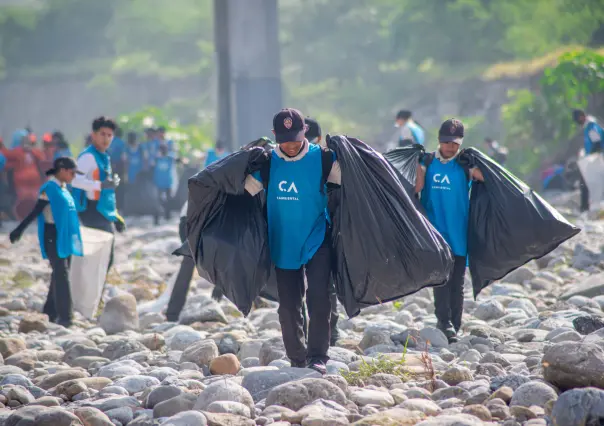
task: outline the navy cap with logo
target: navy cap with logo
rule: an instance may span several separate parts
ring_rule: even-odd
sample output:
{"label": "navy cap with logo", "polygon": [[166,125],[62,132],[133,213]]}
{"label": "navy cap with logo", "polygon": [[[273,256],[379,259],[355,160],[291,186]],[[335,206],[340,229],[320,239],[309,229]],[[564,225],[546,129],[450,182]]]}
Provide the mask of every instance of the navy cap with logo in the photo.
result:
{"label": "navy cap with logo", "polygon": [[454,142],[460,144],[463,142],[464,134],[464,126],[462,122],[456,119],[449,119],[444,122],[441,126],[439,130],[438,137],[439,142]]}
{"label": "navy cap with logo", "polygon": [[276,114],[273,119],[273,129],[275,133],[275,138],[277,143],[292,142],[304,142],[306,129],[307,129],[304,118],[301,112],[292,108],[285,108]]}

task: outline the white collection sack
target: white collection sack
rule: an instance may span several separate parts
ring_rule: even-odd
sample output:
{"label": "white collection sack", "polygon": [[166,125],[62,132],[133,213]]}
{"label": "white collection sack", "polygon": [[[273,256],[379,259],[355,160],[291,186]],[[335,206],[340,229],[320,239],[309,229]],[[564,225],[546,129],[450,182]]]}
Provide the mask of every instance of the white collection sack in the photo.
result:
{"label": "white collection sack", "polygon": [[161,313],[168,304],[172,294],[179,271],[173,273],[168,282],[166,290],[162,293],[158,299],[151,301],[149,301],[139,304],[137,308],[138,314],[141,315],[147,313]]}
{"label": "white collection sack", "polygon": [[594,153],[579,159],[577,162],[579,169],[587,186],[589,192],[590,210],[600,210],[604,199],[604,157],[602,153]]}
{"label": "white collection sack", "polygon": [[73,308],[84,316],[89,319],[93,319],[101,299],[109,263],[114,235],[107,232],[85,227],[81,227],[81,233],[83,245],[84,256],[72,256],[70,272],[71,293],[73,302]]}

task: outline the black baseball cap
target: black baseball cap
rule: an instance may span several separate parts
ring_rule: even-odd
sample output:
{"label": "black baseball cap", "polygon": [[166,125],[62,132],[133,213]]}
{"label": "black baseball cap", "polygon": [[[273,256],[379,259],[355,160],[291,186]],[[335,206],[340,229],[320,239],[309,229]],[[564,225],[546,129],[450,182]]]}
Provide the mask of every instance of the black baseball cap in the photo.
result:
{"label": "black baseball cap", "polygon": [[85,174],[77,170],[77,164],[73,158],[67,157],[60,157],[55,159],[53,163],[53,167],[44,173],[48,176],[56,174],[60,169],[76,170],[76,174],[83,175]]}
{"label": "black baseball cap", "polygon": [[441,126],[439,130],[438,137],[439,142],[454,142],[460,144],[462,143],[464,136],[464,126],[462,122],[456,119],[449,119],[444,122]]}
{"label": "black baseball cap", "polygon": [[305,138],[306,126],[304,118],[301,112],[292,108],[285,108],[276,114],[273,119],[273,128],[275,135],[276,143],[293,142],[293,141],[302,142]]}
{"label": "black baseball cap", "polygon": [[310,141],[321,136],[322,136],[321,128],[319,124],[315,119],[306,116],[305,120],[306,126],[307,124],[307,129],[305,135],[306,139]]}

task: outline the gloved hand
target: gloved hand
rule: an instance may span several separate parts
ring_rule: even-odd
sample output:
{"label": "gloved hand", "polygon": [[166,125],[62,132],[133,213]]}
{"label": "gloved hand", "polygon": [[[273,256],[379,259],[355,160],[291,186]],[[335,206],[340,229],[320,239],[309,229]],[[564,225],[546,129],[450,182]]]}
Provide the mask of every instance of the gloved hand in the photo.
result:
{"label": "gloved hand", "polygon": [[465,166],[471,169],[477,166],[474,156],[469,153],[468,153],[466,149],[462,149],[459,154],[457,160],[460,165]]}
{"label": "gloved hand", "polygon": [[108,176],[101,184],[101,189],[115,189],[119,186],[120,180],[118,176],[116,175],[113,179]]}
{"label": "gloved hand", "polygon": [[21,236],[21,232],[20,232],[17,230],[13,230],[9,235],[10,242],[13,244],[14,244],[20,240]]}
{"label": "gloved hand", "polygon": [[118,233],[123,233],[126,229],[127,228],[124,220],[120,215],[117,215],[117,220],[115,223],[115,227]]}

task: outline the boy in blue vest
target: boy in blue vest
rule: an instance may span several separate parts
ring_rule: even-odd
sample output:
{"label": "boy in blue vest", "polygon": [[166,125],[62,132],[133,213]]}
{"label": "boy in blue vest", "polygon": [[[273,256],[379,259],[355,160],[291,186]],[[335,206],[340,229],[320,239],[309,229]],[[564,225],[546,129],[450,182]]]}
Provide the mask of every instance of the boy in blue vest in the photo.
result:
{"label": "boy in blue vest", "polygon": [[[333,152],[309,143],[304,136],[307,128],[303,115],[295,109],[283,109],[273,117],[273,131],[277,145],[270,155],[270,160],[264,168],[246,177],[245,190],[254,196],[264,189],[266,193],[266,204],[269,244],[272,260],[275,265],[279,300],[278,312],[285,349],[293,367],[309,367],[325,375],[330,341],[330,329],[331,307],[330,288],[332,257],[327,209],[326,182],[340,185],[341,171]],[[309,313],[308,344],[305,344],[303,310],[305,294]],[[305,289],[305,275],[308,285]]]}
{"label": "boy in blue vest", "polygon": [[[596,122],[595,118],[591,116],[587,116],[585,112],[581,110],[573,110],[573,118],[577,124],[583,126],[584,140],[584,147],[585,155],[588,155],[602,151],[602,141],[604,138],[604,131],[600,125]],[[589,192],[582,175],[580,181],[581,203],[580,208],[581,212],[589,211]]]}
{"label": "boy in blue vest", "polygon": [[145,153],[142,147],[138,142],[136,132],[129,132],[127,136],[127,146],[125,150],[125,157],[124,159],[127,171],[126,175],[128,184],[134,184],[138,175],[143,169],[145,161]]}
{"label": "boy in blue vest", "polygon": [[484,181],[482,173],[477,167],[469,169],[457,162],[464,135],[464,127],[461,121],[454,119],[449,119],[442,124],[438,136],[439,148],[435,153],[426,155],[422,164],[418,165],[416,187],[416,192],[421,194],[421,202],[425,209],[429,220],[450,246],[455,258],[454,269],[448,281],[442,286],[434,288],[435,313],[437,318],[437,328],[443,332],[451,344],[457,341],[457,334],[461,327],[464,296],[463,290],[467,259],[467,242],[469,211],[470,180]]}
{"label": "boy in blue vest", "polygon": [[[169,206],[170,202],[170,192],[173,184],[175,161],[173,156],[169,155],[169,149],[167,144],[160,144],[158,151],[158,155],[155,160],[154,173],[154,183],[159,192],[160,200],[163,208],[166,221],[170,219],[170,210]],[[159,217],[155,216],[155,224],[159,225]]]}
{"label": "boy in blue vest", "polygon": [[[112,119],[102,116],[95,119],[92,124],[91,143],[79,156],[77,160],[77,168],[83,174],[76,176],[72,183],[72,192],[82,225],[114,234],[114,227],[120,233],[125,230],[125,222],[117,212],[115,190],[119,184],[119,178],[112,175],[111,161],[110,157],[106,152],[112,141],[116,125]],[[108,269],[113,264],[113,247],[112,249]]]}
{"label": "boy in blue vest", "polygon": [[205,163],[205,167],[207,167],[213,163],[231,154],[226,150],[224,142],[220,140],[216,141],[214,149],[207,150],[207,155]]}
{"label": "boy in blue vest", "polygon": [[397,114],[394,126],[400,128],[399,143],[399,148],[407,145],[418,144],[423,145],[425,137],[423,129],[413,120],[411,111],[405,110],[400,110]]}
{"label": "boy in blue vest", "polygon": [[53,167],[45,173],[49,177],[48,181],[41,187],[38,200],[34,208],[10,235],[10,241],[14,244],[21,238],[22,234],[32,221],[37,218],[38,224],[38,236],[42,257],[49,260],[52,270],[50,287],[43,312],[48,315],[50,320],[66,327],[72,326],[72,301],[69,278],[71,255],[83,256],[79,220],[74,201],[67,187],[73,180],[76,174],[76,164],[73,159],[66,157],[60,157],[54,161]]}

